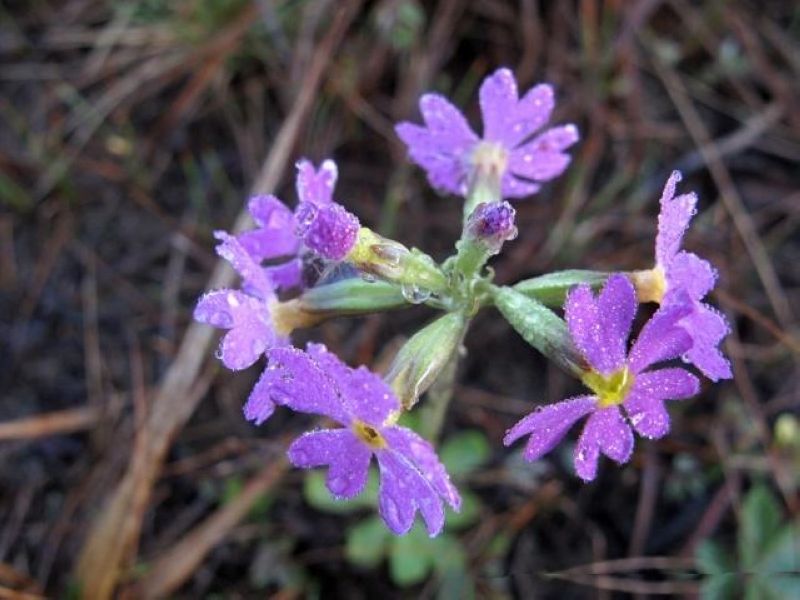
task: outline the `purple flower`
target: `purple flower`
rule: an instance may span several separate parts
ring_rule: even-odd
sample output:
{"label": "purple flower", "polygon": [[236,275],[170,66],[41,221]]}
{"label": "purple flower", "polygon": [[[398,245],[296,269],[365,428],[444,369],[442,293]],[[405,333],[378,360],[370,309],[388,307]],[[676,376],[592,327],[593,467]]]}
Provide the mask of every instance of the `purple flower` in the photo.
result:
{"label": "purple flower", "polygon": [[[595,479],[600,452],[621,464],[629,461],[633,448],[632,428],[647,438],[660,438],[668,432],[670,422],[664,401],[689,397],[699,392],[698,378],[681,367],[649,369],[654,364],[675,358],[688,350],[692,342],[688,333],[676,324],[692,310],[685,302],[663,307],[646,323],[629,353],[627,343],[637,304],[634,288],[625,276],[616,274],[610,277],[596,299],[588,285],[580,285],[570,292],[565,304],[566,318],[571,337],[590,368],[582,380],[594,393],[573,398],[539,409],[525,417],[507,432],[503,442],[507,445],[526,435],[530,435],[523,455],[528,461],[536,460],[554,448],[572,425],[582,417],[589,415],[576,447],[574,461],[577,474],[586,481]],[[628,422],[619,408],[624,407]]]}
{"label": "purple flower", "polygon": [[401,409],[399,401],[387,384],[380,377],[363,367],[353,369],[344,364],[321,344],[309,344],[306,353],[294,348],[280,348],[269,352],[269,366],[257,384],[245,408],[246,417],[259,423],[271,414],[276,404],[287,406],[299,412],[323,415],[340,424],[342,428],[317,430],[306,433],[294,441],[288,451],[289,460],[297,467],[306,468],[328,465],[327,487],[336,498],[352,498],[361,492],[365,486],[372,457],[377,459],[380,473],[379,512],[389,528],[397,534],[404,534],[411,528],[417,509],[421,513],[430,535],[435,536],[441,531],[444,523],[443,500],[456,510],[460,509],[460,497],[431,445],[412,431],[394,424]]}
{"label": "purple flower", "polygon": [[252,197],[249,202],[249,210],[257,225],[257,229],[238,235],[241,244],[257,261],[287,259],[284,263],[268,267],[268,272],[278,289],[296,287],[301,284],[302,266],[301,255],[304,247],[325,259],[337,261],[343,259],[355,244],[360,225],[358,219],[333,200],[333,190],[339,173],[333,160],[324,160],[317,170],[309,160],[298,160],[296,185],[299,202],[294,213],[273,195],[260,195]]}
{"label": "purple flower", "polygon": [[693,364],[712,381],[732,378],[731,365],[717,347],[730,330],[727,322],[722,314],[701,300],[713,289],[717,278],[717,273],[710,263],[694,254],[681,249],[682,240],[691,219],[696,213],[697,195],[692,193],[675,196],[676,187],[682,178],[680,172],[674,171],[667,181],[660,202],[661,209],[658,219],[658,231],[656,239],[656,266],[653,270],[657,289],[653,298],[665,307],[675,304],[685,294],[689,300],[692,311],[679,323],[692,337],[692,345],[683,358]]}
{"label": "purple flower", "polygon": [[219,328],[229,330],[221,341],[218,354],[225,366],[235,371],[249,367],[268,349],[288,343],[288,336],[280,332],[273,319],[274,310],[278,303],[274,288],[274,284],[269,272],[258,264],[238,239],[222,231],[214,234],[220,242],[216,249],[218,254],[230,262],[243,279],[242,290],[222,289],[210,292],[201,297],[194,311],[194,320]]}
{"label": "purple flower", "polygon": [[492,175],[500,179],[502,197],[521,198],[538,192],[541,182],[548,181],[560,175],[572,160],[564,151],[578,140],[578,129],[572,124],[542,130],[549,120],[554,107],[554,92],[549,84],[538,84],[519,99],[515,78],[509,69],[502,67],[486,78],[480,87],[479,98],[484,127],[482,140],[473,132],[462,113],[445,98],[437,94],[425,94],[419,101],[425,127],[406,122],[396,125],[396,132],[408,147],[411,160],[425,169],[432,186],[443,191],[465,196],[476,174]]}

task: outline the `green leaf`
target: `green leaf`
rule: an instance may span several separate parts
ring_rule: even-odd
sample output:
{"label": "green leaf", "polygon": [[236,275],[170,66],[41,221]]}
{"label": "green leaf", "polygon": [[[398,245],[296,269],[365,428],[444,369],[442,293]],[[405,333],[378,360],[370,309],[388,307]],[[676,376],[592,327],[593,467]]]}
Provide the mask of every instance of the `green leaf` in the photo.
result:
{"label": "green leaf", "polygon": [[439,452],[440,458],[451,476],[456,477],[467,475],[487,462],[491,455],[491,449],[484,433],[477,430],[466,430],[458,433],[448,438],[443,444]]}
{"label": "green leaf", "polygon": [[753,570],[767,577],[772,581],[772,575],[793,574],[800,577],[800,522],[793,525],[786,525],[775,535],[769,540],[764,552],[760,554],[757,563]]}
{"label": "green leaf", "polygon": [[368,481],[364,491],[351,500],[341,500],[333,497],[325,484],[326,474],[320,470],[309,471],[306,475],[304,482],[303,494],[307,503],[314,508],[323,512],[338,514],[349,514],[365,508],[371,508],[377,506],[378,475],[374,469],[370,469]]}
{"label": "green leaf", "polygon": [[434,550],[438,540],[429,538],[423,525],[418,521],[407,535],[394,537],[390,549],[389,560],[390,572],[393,582],[400,587],[407,587],[421,582],[426,579],[433,567],[435,554]]}
{"label": "green leaf", "polygon": [[388,544],[391,539],[392,535],[383,522],[379,517],[372,517],[362,521],[350,529],[347,534],[345,552],[347,558],[352,564],[369,569],[377,567],[385,556]]}
{"label": "green leaf", "polygon": [[700,591],[700,597],[704,600],[727,600],[736,597],[736,592],[739,587],[739,582],[737,577],[733,574],[725,574],[723,575],[712,575],[703,581]]}
{"label": "green leaf", "polygon": [[707,574],[714,575],[731,574],[735,569],[734,561],[731,556],[722,548],[720,544],[707,540],[700,544],[696,551],[695,559],[698,570]]}
{"label": "green leaf", "polygon": [[738,537],[740,561],[742,566],[748,571],[755,566],[772,539],[778,532],[781,526],[781,507],[770,490],[765,485],[757,485],[750,490],[745,499],[742,512],[742,520]]}
{"label": "green leaf", "polygon": [[522,281],[513,286],[513,289],[550,307],[562,307],[568,291],[577,285],[586,283],[595,288],[601,287],[608,277],[608,273],[574,269],[556,272]]}

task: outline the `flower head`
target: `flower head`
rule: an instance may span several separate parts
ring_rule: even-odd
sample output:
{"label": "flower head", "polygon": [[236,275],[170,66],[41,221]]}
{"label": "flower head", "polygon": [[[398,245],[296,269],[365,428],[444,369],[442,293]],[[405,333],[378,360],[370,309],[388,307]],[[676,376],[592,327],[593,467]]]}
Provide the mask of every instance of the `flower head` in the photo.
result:
{"label": "flower head", "polygon": [[[524,454],[527,460],[536,460],[554,448],[572,425],[582,417],[589,415],[578,442],[574,459],[577,474],[586,481],[595,479],[600,452],[621,464],[627,462],[633,450],[633,430],[648,438],[660,438],[669,431],[669,418],[665,405],[666,400],[688,398],[699,391],[698,378],[681,367],[650,369],[651,365],[678,357],[690,348],[692,341],[685,329],[676,325],[692,309],[684,302],[662,307],[646,324],[628,353],[627,343],[636,309],[636,296],[632,285],[624,275],[612,275],[597,298],[588,285],[580,285],[570,293],[565,304],[566,321],[573,341],[589,366],[583,380],[593,393],[566,400],[537,410],[525,417],[507,432],[503,442],[507,445],[526,435],[530,435]],[[620,408],[625,410],[627,422]]]}
{"label": "flower head", "polygon": [[257,384],[245,409],[247,418],[259,421],[262,415],[271,413],[277,403],[301,412],[323,415],[340,424],[342,428],[317,430],[306,433],[293,442],[288,451],[289,460],[297,467],[306,468],[328,466],[327,487],[336,498],[352,498],[361,492],[365,486],[372,457],[376,457],[380,472],[379,512],[389,528],[397,534],[404,534],[411,528],[417,509],[421,513],[430,535],[435,536],[442,530],[444,519],[443,500],[456,510],[460,508],[460,497],[430,444],[412,431],[393,424],[401,408],[398,399],[382,379],[364,367],[350,368],[320,344],[308,344],[307,353],[290,347],[269,351],[270,365]]}
{"label": "flower head", "polygon": [[692,193],[675,196],[676,187],[682,178],[680,172],[674,171],[666,183],[660,202],[656,243],[656,266],[652,270],[644,272],[646,281],[642,300],[654,300],[664,306],[669,306],[681,301],[681,297],[687,297],[692,311],[679,323],[692,337],[692,345],[683,358],[693,364],[711,380],[727,379],[732,377],[730,364],[717,347],[730,330],[725,317],[709,305],[701,301],[714,287],[718,274],[710,263],[694,254],[681,249],[682,240],[691,219],[696,213],[697,195]]}
{"label": "flower head", "polygon": [[227,368],[237,370],[249,367],[268,349],[288,343],[288,335],[275,320],[275,310],[278,305],[273,282],[267,270],[258,264],[237,238],[224,232],[216,232],[215,235],[220,242],[216,249],[218,254],[230,262],[243,279],[242,290],[223,289],[210,292],[201,297],[194,311],[194,320],[223,329],[229,330],[220,343],[219,356]]}
{"label": "flower head", "polygon": [[479,97],[484,127],[483,137],[479,138],[470,127],[462,113],[445,98],[437,94],[425,94],[420,101],[420,109],[426,125],[421,126],[406,122],[396,125],[396,132],[408,147],[411,159],[426,170],[431,185],[443,191],[465,196],[476,177],[490,177],[499,180],[502,197],[519,198],[537,193],[541,183],[559,176],[569,164],[571,158],[564,151],[578,140],[577,128],[572,124],[541,130],[547,124],[554,107],[554,92],[549,84],[538,84],[519,99],[516,81],[510,69],[501,68],[487,77],[480,86]]}
{"label": "flower head", "polygon": [[[359,220],[332,199],[338,173],[337,165],[330,159],[323,161],[317,170],[309,160],[303,159],[297,162],[296,186],[299,203],[293,212],[274,195],[256,195],[250,199],[248,209],[258,228],[238,235],[240,243],[256,261],[270,261],[276,264],[266,268],[276,287],[280,289],[300,286],[302,282],[302,253],[306,249],[325,259],[337,261],[343,259],[355,244],[359,226]],[[283,258],[287,260],[281,263],[276,261]]]}

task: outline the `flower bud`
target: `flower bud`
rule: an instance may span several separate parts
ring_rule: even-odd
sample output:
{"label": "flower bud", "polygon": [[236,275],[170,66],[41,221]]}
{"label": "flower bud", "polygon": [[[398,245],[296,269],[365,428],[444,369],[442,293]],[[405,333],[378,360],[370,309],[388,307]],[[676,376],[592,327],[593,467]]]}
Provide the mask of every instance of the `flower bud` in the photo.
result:
{"label": "flower bud", "polygon": [[467,320],[463,314],[454,312],[445,315],[423,328],[407,341],[395,358],[385,378],[400,399],[404,409],[408,410],[415,405],[421,395],[432,385],[458,349],[466,330]]}
{"label": "flower bud", "polygon": [[336,261],[341,260],[351,251],[356,242],[360,225],[358,219],[339,204],[331,203],[320,207],[308,202],[299,205],[296,213],[297,227],[297,232],[309,249],[323,258]]}
{"label": "flower bud", "polygon": [[515,216],[516,212],[509,202],[504,201],[479,204],[468,218],[465,230],[466,238],[484,246],[490,255],[498,254],[505,241],[516,239],[518,233],[515,223]]}

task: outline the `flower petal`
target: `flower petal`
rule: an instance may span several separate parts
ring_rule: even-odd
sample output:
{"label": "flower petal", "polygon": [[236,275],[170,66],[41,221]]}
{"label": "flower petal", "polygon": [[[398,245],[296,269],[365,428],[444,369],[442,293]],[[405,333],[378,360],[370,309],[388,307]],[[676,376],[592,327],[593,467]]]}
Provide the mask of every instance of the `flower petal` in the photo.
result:
{"label": "flower petal", "polygon": [[216,248],[218,255],[227,260],[241,276],[245,283],[260,297],[265,300],[274,299],[274,289],[272,283],[263,268],[247,251],[242,245],[237,238],[223,231],[217,231],[213,234],[220,242]]}
{"label": "flower petal", "polygon": [[632,454],[633,446],[633,435],[631,429],[622,417],[618,407],[614,406],[593,412],[586,423],[576,446],[574,462],[577,474],[585,481],[590,481],[595,478],[597,470],[597,464],[600,452],[620,464],[627,462]]}
{"label": "flower petal", "polygon": [[400,408],[400,403],[394,393],[381,377],[362,366],[354,369],[345,364],[322,344],[308,343],[307,351],[319,368],[327,374],[334,382],[340,392],[343,404],[350,415],[375,427],[380,427],[389,415]]}
{"label": "flower petal", "polygon": [[200,300],[194,312],[194,320],[231,331],[224,336],[220,345],[220,358],[227,368],[234,370],[240,370],[251,366],[267,349],[283,342],[274,332],[268,306],[264,301],[237,290],[224,289],[205,294]]}
{"label": "flower petal", "polygon": [[[256,385],[265,389],[258,394],[268,394],[272,401],[280,405],[284,405],[296,411],[327,416],[347,427],[352,421],[350,413],[340,392],[331,376],[327,373],[307,354],[295,348],[280,348],[268,351],[269,365]],[[245,414],[251,414],[246,406]]]}
{"label": "flower petal", "polygon": [[257,261],[285,256],[295,255],[299,249],[300,241],[295,234],[295,223],[293,213],[278,199],[272,195],[258,195],[251,198],[248,203],[249,211],[258,226],[256,230],[247,231],[236,236],[242,247]]}
{"label": "flower petal", "polygon": [[721,352],[718,347],[721,340],[730,332],[730,328],[724,316],[707,304],[697,302],[694,306],[694,311],[688,316],[680,321],[680,325],[692,337],[692,347],[684,354],[684,359],[693,364],[707,377],[713,381],[721,379],[729,379],[733,376],[730,363]]}
{"label": "flower petal", "polygon": [[338,169],[336,163],[329,159],[323,161],[317,171],[308,159],[301,159],[296,164],[297,171],[296,186],[299,199],[301,203],[306,202],[319,206],[329,204],[332,200],[333,191],[338,177]]}
{"label": "flower petal", "polygon": [[601,373],[608,375],[622,367],[625,361],[627,340],[636,307],[635,292],[631,284],[625,276],[617,274],[610,277],[597,299],[593,295],[589,286],[583,285],[577,287],[570,292],[565,303],[565,315],[570,333],[578,348],[593,368]]}
{"label": "flower petal", "polygon": [[680,368],[666,368],[642,373],[638,375],[625,401],[624,406],[633,427],[641,435],[648,438],[656,439],[664,436],[669,431],[670,421],[664,402],[668,400],[687,398],[696,394],[699,390],[699,379],[684,369]]}
{"label": "flower petal", "polygon": [[691,219],[696,212],[697,196],[693,192],[675,197],[676,186],[683,179],[680,171],[673,171],[665,185],[660,202],[660,212],[658,218],[658,231],[656,239],[656,263],[666,270],[671,261],[680,249],[683,237]]}
{"label": "flower petal", "polygon": [[512,130],[517,115],[518,93],[516,81],[512,72],[507,68],[500,68],[485,78],[480,86],[479,95],[479,101],[483,122],[483,139],[485,140],[501,142],[509,148],[513,147],[510,143]]}
{"label": "flower petal", "polygon": [[655,363],[676,358],[689,350],[692,346],[692,337],[677,323],[693,311],[692,303],[685,295],[677,303],[660,308],[643,327],[629,354],[629,366],[634,374],[638,374],[649,366]]}
{"label": "flower petal", "polygon": [[461,498],[455,486],[451,483],[450,478],[444,466],[440,461],[432,445],[413,431],[404,427],[393,426],[385,428],[382,432],[390,447],[397,452],[401,453],[417,468],[433,487],[438,494],[456,511],[460,510]]}
{"label": "flower petal", "polygon": [[595,408],[597,400],[594,396],[580,396],[550,405],[538,408],[521,420],[508,430],[503,440],[504,445],[508,446],[523,436],[530,434],[524,453],[524,458],[529,461],[535,461],[552,450],[561,440],[572,425]]}
{"label": "flower petal", "polygon": [[384,449],[376,454],[380,469],[379,500],[379,512],[389,528],[395,533],[401,535],[407,533],[412,526],[415,512],[419,509],[431,537],[438,535],[444,527],[444,511],[441,500],[433,487],[421,473],[399,453]]}
{"label": "flower petal", "polygon": [[372,452],[350,430],[344,429],[309,431],[295,440],[288,449],[287,455],[291,463],[296,467],[307,468],[330,465],[325,484],[336,499],[351,498],[362,492],[367,482]]}
{"label": "flower petal", "polygon": [[285,290],[301,286],[302,282],[302,272],[303,266],[302,259],[293,259],[279,265],[271,266],[265,268],[267,275],[275,288]]}
{"label": "flower petal", "polygon": [[681,251],[673,258],[666,272],[667,288],[667,293],[663,301],[664,305],[670,303],[672,296],[684,290],[692,300],[699,300],[712,290],[717,278],[717,272],[709,262],[692,253]]}

